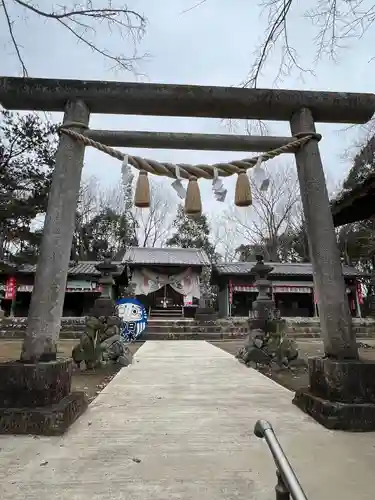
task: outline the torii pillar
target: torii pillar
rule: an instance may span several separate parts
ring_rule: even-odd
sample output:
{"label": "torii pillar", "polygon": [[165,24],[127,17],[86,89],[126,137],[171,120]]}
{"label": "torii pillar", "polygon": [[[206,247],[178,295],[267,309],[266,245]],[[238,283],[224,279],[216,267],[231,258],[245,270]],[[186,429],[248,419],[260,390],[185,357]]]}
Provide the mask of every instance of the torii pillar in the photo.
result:
{"label": "torii pillar", "polygon": [[[83,165],[85,146],[63,134],[60,138],[52,180],[40,251],[28,319],[27,332],[24,342],[20,361],[0,364],[0,434],[25,434],[62,435],[89,405],[84,392],[71,392],[72,368],[72,360],[57,358],[57,343],[59,336],[73,234],[75,225],[75,217]],[[72,100],[65,103],[64,124],[81,132],[85,130],[89,122],[89,109],[82,100]]]}
{"label": "torii pillar", "polygon": [[302,108],[293,114],[290,122],[292,134],[298,137],[309,135],[316,135],[295,153],[301,196],[307,229],[310,256],[313,267],[314,282],[318,300],[322,339],[324,344],[325,358],[309,358],[309,371],[310,389],[297,391],[293,403],[328,428],[356,431],[375,430],[375,363],[365,363],[359,360],[356,338],[353,329],[340,258],[321,158],[318,145],[320,137],[316,132],[312,112],[306,108]]}

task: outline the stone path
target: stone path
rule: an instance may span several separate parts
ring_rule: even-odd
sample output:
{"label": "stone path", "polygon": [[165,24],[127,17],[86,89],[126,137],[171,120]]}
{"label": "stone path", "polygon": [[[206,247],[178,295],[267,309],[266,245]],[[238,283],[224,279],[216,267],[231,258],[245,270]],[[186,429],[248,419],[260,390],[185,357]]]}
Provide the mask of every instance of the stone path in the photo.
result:
{"label": "stone path", "polygon": [[0,479],[2,500],[98,500],[121,499],[132,500],[221,499],[274,500],[275,468],[266,444],[253,436],[252,431],[257,418],[267,418],[274,426],[279,438],[307,493],[309,500],[354,499],[373,500],[375,488],[375,434],[351,434],[327,431],[291,405],[292,394],[254,370],[246,368],[225,352],[203,341],[163,341],[145,343],[138,352],[133,365],[122,370],[95,400],[85,414],[63,438],[0,437]]}

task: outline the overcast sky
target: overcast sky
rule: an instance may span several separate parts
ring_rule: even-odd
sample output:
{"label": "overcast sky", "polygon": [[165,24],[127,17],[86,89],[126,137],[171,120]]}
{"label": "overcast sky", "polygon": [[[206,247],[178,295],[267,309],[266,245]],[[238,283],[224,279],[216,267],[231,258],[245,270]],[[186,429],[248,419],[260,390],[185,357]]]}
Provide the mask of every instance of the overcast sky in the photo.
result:
{"label": "overcast sky", "polygon": [[[142,80],[152,82],[229,86],[239,84],[247,74],[253,58],[253,53],[262,36],[267,20],[261,13],[256,1],[240,0],[209,0],[187,12],[198,0],[128,0],[127,5],[146,15],[148,23],[146,34],[139,47],[139,53],[146,52],[152,55],[141,63],[140,70],[146,75]],[[79,44],[61,27],[30,14],[25,18],[20,7],[7,2],[15,23],[14,29],[31,77],[134,81],[133,74],[111,70],[111,65],[84,46]],[[321,62],[315,69],[316,76],[306,74],[300,79],[298,73],[285,77],[279,86],[285,88],[318,89],[335,91],[370,92],[374,90],[374,63],[368,63],[375,53],[373,40],[368,38],[343,51],[338,65],[329,60]],[[93,115],[90,124],[92,128],[217,133],[230,133],[220,120],[184,118]],[[358,136],[358,128],[344,132],[342,126],[318,124],[318,129],[323,135],[321,149],[326,172],[333,183],[343,178],[350,165],[340,157]],[[198,163],[209,163],[243,157],[241,153],[130,149],[129,153],[171,162]],[[300,62],[302,66],[313,67],[315,54],[312,41],[317,31],[308,21],[300,22],[299,13],[296,9],[291,20],[290,42],[302,50]],[[120,162],[95,151],[88,151],[85,162],[85,176],[95,175],[108,185],[120,179]],[[0,19],[0,66],[2,75],[20,76],[20,68],[9,40],[3,15]],[[107,31],[104,24],[97,33],[97,43],[115,52],[127,52],[128,42]],[[270,61],[259,83],[260,87],[272,87],[278,68],[277,52]],[[201,185],[205,207],[210,211],[220,210],[223,206],[213,200],[209,182],[202,180]],[[270,123],[270,132],[275,135],[290,135],[288,124]],[[234,179],[226,182],[230,189],[226,203],[232,203]],[[37,5],[48,9],[49,0],[40,0]],[[277,168],[277,160],[270,162],[270,167]],[[243,133],[243,124],[239,123],[237,131]],[[292,158],[285,156],[283,160],[292,163]],[[61,115],[55,115],[54,120],[61,120]]]}

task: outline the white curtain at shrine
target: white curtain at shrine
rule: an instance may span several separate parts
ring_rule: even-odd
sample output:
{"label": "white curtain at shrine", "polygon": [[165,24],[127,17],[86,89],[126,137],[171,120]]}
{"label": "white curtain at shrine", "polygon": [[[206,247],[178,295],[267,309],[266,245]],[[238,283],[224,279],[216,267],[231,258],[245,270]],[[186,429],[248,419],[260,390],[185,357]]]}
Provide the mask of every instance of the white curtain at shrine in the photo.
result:
{"label": "white curtain at shrine", "polygon": [[182,272],[174,275],[160,274],[145,268],[138,270],[134,270],[132,277],[132,282],[135,286],[135,295],[147,295],[156,291],[166,285],[170,285],[173,289],[182,295],[200,298],[200,290],[199,275],[189,268]]}

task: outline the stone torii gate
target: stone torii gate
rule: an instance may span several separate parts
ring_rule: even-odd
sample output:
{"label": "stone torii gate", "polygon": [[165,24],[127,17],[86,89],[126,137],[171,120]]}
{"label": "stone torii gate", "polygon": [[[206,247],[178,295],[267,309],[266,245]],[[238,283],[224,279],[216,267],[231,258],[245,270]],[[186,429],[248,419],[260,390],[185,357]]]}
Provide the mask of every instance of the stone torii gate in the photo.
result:
{"label": "stone torii gate", "polygon": [[[59,143],[28,320],[28,327],[21,358],[26,363],[38,364],[46,362],[56,363],[56,345],[59,335],[64,296],[85,147],[96,141],[108,147],[132,147],[261,152],[273,150],[295,154],[299,181],[320,315],[321,329],[326,358],[310,360],[310,390],[297,392],[294,402],[325,425],[336,428],[362,430],[375,429],[375,364],[365,364],[358,360],[358,351],[350,314],[318,143],[321,137],[315,130],[315,122],[360,124],[367,122],[375,112],[375,94],[364,94],[286,90],[251,89],[174,85],[2,77],[0,81],[0,102],[6,109],[64,112],[63,128]],[[290,122],[292,137],[268,137],[89,130],[90,113],[276,120]],[[220,166],[219,175],[244,174],[256,161],[246,160]],[[176,179],[175,166],[167,164],[162,174]],[[212,167],[199,166],[204,174],[200,177],[213,178]],[[187,169],[180,175],[191,180],[196,171]],[[143,160],[133,157],[131,164],[141,169]]]}

